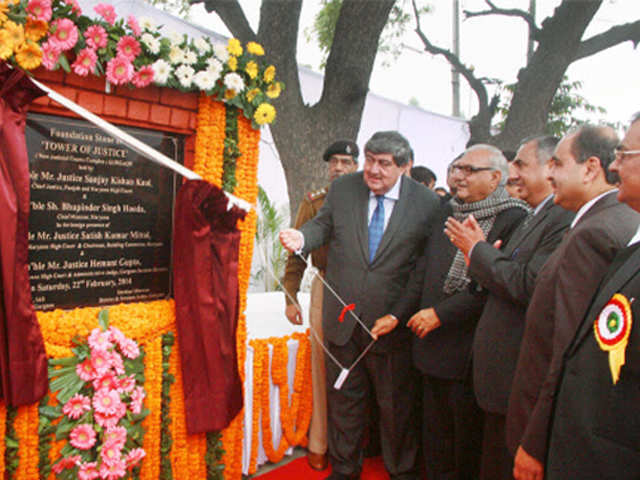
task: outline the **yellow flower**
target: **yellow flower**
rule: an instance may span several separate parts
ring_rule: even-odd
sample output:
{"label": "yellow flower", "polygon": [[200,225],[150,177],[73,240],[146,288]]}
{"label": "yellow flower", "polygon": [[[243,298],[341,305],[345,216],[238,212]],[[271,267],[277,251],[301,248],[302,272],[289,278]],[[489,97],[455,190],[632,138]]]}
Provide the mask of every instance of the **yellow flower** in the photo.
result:
{"label": "yellow flower", "polygon": [[251,79],[254,79],[258,74],[258,66],[256,62],[252,61],[249,61],[251,62],[248,62],[245,68],[246,73],[248,74]]}
{"label": "yellow flower", "polygon": [[230,38],[228,44],[227,49],[230,54],[235,56],[239,56],[243,53],[243,49],[240,41],[234,38]]}
{"label": "yellow flower", "polygon": [[236,95],[236,94],[235,90],[231,89],[227,89],[225,92],[224,96],[226,100],[229,100],[235,97]]}
{"label": "yellow flower", "polygon": [[13,52],[13,46],[11,41],[9,32],[6,30],[0,30],[0,59],[5,60],[11,56]]}
{"label": "yellow flower", "polygon": [[254,89],[249,90],[246,95],[247,99],[249,102],[253,102],[253,101],[258,94],[260,93],[260,89],[256,88],[252,88]]}
{"label": "yellow flower", "polygon": [[28,70],[36,69],[42,62],[42,51],[38,44],[33,42],[28,42],[23,44],[16,52],[16,59],[21,68]]}
{"label": "yellow flower", "polygon": [[227,65],[228,64],[230,70],[232,71],[236,71],[237,67],[237,58],[232,56],[228,59]]}
{"label": "yellow flower", "polygon": [[23,26],[21,24],[17,24],[12,21],[7,21],[4,25],[5,30],[9,33],[8,41],[12,49],[16,50],[23,44],[25,39]]}
{"label": "yellow flower", "polygon": [[266,91],[266,95],[270,98],[274,99],[279,97],[281,93],[281,86],[280,82],[275,82],[268,86],[267,90]]}
{"label": "yellow flower", "polygon": [[274,80],[276,71],[275,66],[271,65],[265,69],[263,76],[264,80],[266,83],[270,83]]}
{"label": "yellow flower", "polygon": [[8,2],[6,1],[0,1],[0,24],[1,24],[6,21],[8,17],[7,17],[6,13],[8,12]]}
{"label": "yellow flower", "polygon": [[42,38],[47,34],[48,30],[48,26],[47,22],[28,17],[25,29],[25,34],[26,38],[35,42],[36,42]]}
{"label": "yellow flower", "polygon": [[271,105],[267,103],[262,103],[257,109],[254,114],[254,119],[258,125],[268,124],[272,123],[276,116],[276,112],[275,108]]}
{"label": "yellow flower", "polygon": [[248,52],[255,55],[260,56],[264,55],[264,51],[263,47],[259,44],[255,42],[248,42],[246,46]]}

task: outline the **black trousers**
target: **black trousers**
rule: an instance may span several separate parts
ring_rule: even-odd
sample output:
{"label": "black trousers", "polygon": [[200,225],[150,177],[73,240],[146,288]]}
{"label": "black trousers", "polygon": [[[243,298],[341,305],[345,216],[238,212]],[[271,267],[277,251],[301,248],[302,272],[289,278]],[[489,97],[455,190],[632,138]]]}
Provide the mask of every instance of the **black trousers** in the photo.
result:
{"label": "black trousers", "polygon": [[513,480],[513,467],[514,459],[511,455],[506,445],[505,424],[506,419],[505,415],[495,413],[485,412],[485,417],[483,439],[481,464],[480,475],[480,480]]}
{"label": "black trousers", "polygon": [[[363,437],[368,421],[367,415],[371,410],[369,402],[374,397],[379,411],[380,440],[383,462],[392,479],[413,480],[418,479],[417,466],[418,440],[415,403],[417,391],[417,377],[411,363],[411,350],[408,348],[388,353],[376,353],[369,351],[352,370],[340,390],[333,387],[341,369],[326,355],[328,418],[328,449],[333,471],[347,475],[360,475],[363,458]],[[352,337],[344,346],[328,345],[330,352],[345,368],[349,368],[370,342],[370,336],[357,326]]]}
{"label": "black trousers", "polygon": [[422,400],[423,410],[423,451],[427,480],[474,480],[478,478],[482,437],[483,419],[482,410],[477,406],[471,385],[470,379],[462,380],[442,379],[423,374],[422,378],[423,396]]}

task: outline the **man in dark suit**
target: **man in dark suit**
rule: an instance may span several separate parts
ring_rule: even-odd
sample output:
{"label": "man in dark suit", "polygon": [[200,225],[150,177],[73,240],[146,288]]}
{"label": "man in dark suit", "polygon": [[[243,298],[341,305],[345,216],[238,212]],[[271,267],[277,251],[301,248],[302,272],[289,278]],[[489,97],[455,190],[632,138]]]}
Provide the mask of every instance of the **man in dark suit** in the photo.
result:
{"label": "man in dark suit", "polygon": [[[627,247],[621,250],[613,261],[572,342],[564,355],[559,387],[556,394],[545,477],[550,480],[576,478],[583,480],[628,479],[640,479],[640,328],[637,324],[640,318],[640,252],[640,235],[636,233]],[[620,175],[618,199],[640,213],[640,114],[636,114],[624,139],[616,150],[616,159],[609,168]],[[624,364],[614,358],[621,353],[624,359]]]}
{"label": "man in dark suit", "polygon": [[[348,314],[341,317],[343,307],[336,295],[325,289],[323,301],[323,330],[330,356],[326,360],[329,436],[329,455],[333,469],[331,479],[359,478],[362,462],[362,444],[371,389],[376,397],[380,418],[380,437],[383,460],[392,479],[417,479],[416,461],[418,445],[415,433],[414,402],[416,390],[415,378],[410,367],[410,332],[396,317],[384,316],[403,293],[403,289],[426,240],[439,216],[439,202],[435,194],[403,174],[410,155],[410,145],[398,132],[377,132],[365,145],[364,172],[346,175],[332,182],[325,202],[316,217],[298,230],[286,229],[280,235],[283,246],[289,250],[308,252],[327,242],[329,246],[326,280],[346,304],[354,304],[354,316]],[[350,371],[341,389],[333,388],[343,369],[351,367],[374,337],[378,339],[375,344]]]}
{"label": "man in dark suit", "polygon": [[471,385],[470,363],[473,332],[486,298],[484,293],[469,290],[470,279],[463,256],[444,234],[444,221],[450,214],[462,222],[470,215],[475,215],[482,231],[491,243],[497,240],[507,241],[528,210],[524,202],[509,197],[503,186],[506,177],[507,163],[501,151],[489,145],[476,145],[466,150],[464,155],[451,164],[451,178],[456,190],[456,197],[445,205],[441,222],[434,232],[409,282],[406,293],[390,312],[402,320],[410,317],[408,325],[415,334],[412,350],[413,362],[422,374],[423,404],[423,449],[427,477],[431,480],[477,478],[482,426],[482,416],[475,402]]}
{"label": "man in dark suit", "polygon": [[513,459],[507,450],[504,427],[510,390],[524,328],[526,308],[533,292],[537,273],[554,249],[558,246],[574,215],[553,202],[551,185],[548,180],[546,165],[553,153],[558,140],[550,136],[537,136],[523,141],[510,165],[510,176],[522,199],[533,209],[533,214],[522,223],[501,251],[486,241],[476,221],[472,217],[463,224],[452,218],[447,221],[446,233],[454,244],[470,259],[469,271],[473,280],[482,288],[488,290],[488,297],[475,331],[472,356],[474,391],[479,405],[485,413],[480,478],[488,480],[512,479]]}
{"label": "man in dark suit", "polygon": [[534,292],[526,314],[526,324],[508,407],[506,429],[508,447],[515,456],[513,473],[517,480],[525,479],[543,480],[552,399],[557,383],[561,357],[585,314],[591,298],[617,251],[627,243],[637,228],[640,216],[616,198],[615,184],[618,177],[607,169],[614,159],[614,148],[619,140],[612,128],[586,125],[567,135],[558,144],[550,165],[550,177],[554,192],[554,201],[568,210],[577,212],[570,229],[560,246],[555,250],[539,273]]}

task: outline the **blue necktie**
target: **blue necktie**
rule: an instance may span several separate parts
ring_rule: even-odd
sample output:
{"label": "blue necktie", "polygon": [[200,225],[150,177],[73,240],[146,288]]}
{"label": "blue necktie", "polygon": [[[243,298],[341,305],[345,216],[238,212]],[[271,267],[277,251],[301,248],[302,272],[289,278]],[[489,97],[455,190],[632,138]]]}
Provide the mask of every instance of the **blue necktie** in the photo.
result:
{"label": "blue necktie", "polygon": [[369,227],[369,248],[370,262],[372,261],[382,238],[384,230],[384,220],[385,216],[384,205],[384,195],[376,195],[377,205],[374,211]]}

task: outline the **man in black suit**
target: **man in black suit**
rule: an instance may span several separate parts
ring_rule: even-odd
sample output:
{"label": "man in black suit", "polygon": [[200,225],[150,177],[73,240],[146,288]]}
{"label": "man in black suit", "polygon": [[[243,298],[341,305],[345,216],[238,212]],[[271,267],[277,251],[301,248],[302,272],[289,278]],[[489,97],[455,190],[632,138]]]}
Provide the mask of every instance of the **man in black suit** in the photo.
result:
{"label": "man in black suit", "polygon": [[585,314],[591,298],[617,251],[626,245],[638,226],[640,216],[616,198],[615,184],[618,178],[608,168],[614,159],[614,148],[619,141],[612,128],[585,125],[564,137],[559,143],[550,164],[550,177],[554,192],[554,201],[566,209],[577,212],[569,231],[561,244],[552,254],[539,273],[533,295],[527,311],[525,329],[509,401],[506,425],[507,444],[514,456],[514,477],[518,480],[543,480],[552,400],[557,383],[562,354],[574,335],[577,327]]}
{"label": "man in black suit", "polygon": [[[435,194],[403,174],[410,155],[410,145],[398,132],[377,132],[365,145],[364,172],[346,175],[332,182],[325,202],[316,217],[297,230],[286,229],[279,235],[283,246],[289,250],[308,252],[327,242],[329,246],[326,280],[346,304],[354,304],[355,317],[349,314],[342,317],[343,307],[336,295],[325,289],[323,301],[323,331],[331,357],[326,357],[329,437],[329,455],[333,470],[330,479],[359,478],[362,462],[362,445],[371,390],[376,398],[380,417],[380,437],[383,460],[392,479],[417,479],[416,461],[418,446],[415,430],[415,377],[410,366],[410,331],[393,316],[384,316],[403,293],[404,287],[427,238],[439,216],[439,200]],[[341,389],[333,388],[343,368],[349,369],[373,339],[377,338],[375,344],[350,371]],[[357,324],[356,316],[363,325]]]}
{"label": "man in black suit", "polygon": [[471,218],[463,224],[452,218],[447,221],[446,233],[454,244],[469,258],[469,273],[482,289],[488,290],[488,297],[475,331],[472,354],[474,391],[479,405],[485,413],[480,478],[488,480],[512,479],[513,458],[507,450],[504,427],[510,390],[524,328],[526,308],[531,297],[538,272],[554,249],[558,246],[574,215],[553,202],[551,185],[548,180],[546,165],[553,153],[558,140],[550,136],[537,136],[523,141],[510,165],[510,176],[522,199],[533,209],[533,214],[522,223],[501,251],[487,241],[476,221]]}
{"label": "man in black suit", "polygon": [[469,215],[474,215],[489,241],[507,241],[528,210],[524,201],[510,198],[502,185],[506,179],[507,162],[500,150],[488,145],[476,145],[466,150],[464,155],[451,164],[451,178],[456,190],[456,197],[445,205],[441,222],[431,237],[423,255],[420,259],[407,287],[407,292],[391,311],[397,318],[409,320],[408,325],[415,334],[412,348],[413,362],[422,374],[423,404],[423,449],[427,477],[431,480],[477,478],[482,426],[482,416],[473,397],[470,366],[473,332],[486,298],[484,293],[469,290],[470,279],[463,256],[444,234],[444,220],[451,215],[463,222]]}
{"label": "man in black suit", "polygon": [[[555,397],[546,473],[548,480],[575,478],[583,480],[628,479],[640,479],[640,328],[637,324],[640,320],[640,253],[640,235],[636,232],[629,245],[618,253],[597,292],[571,344],[564,354],[559,386]],[[640,213],[640,114],[636,114],[625,137],[616,150],[616,159],[609,168],[620,176],[618,199]],[[623,363],[614,359],[622,353]]]}

